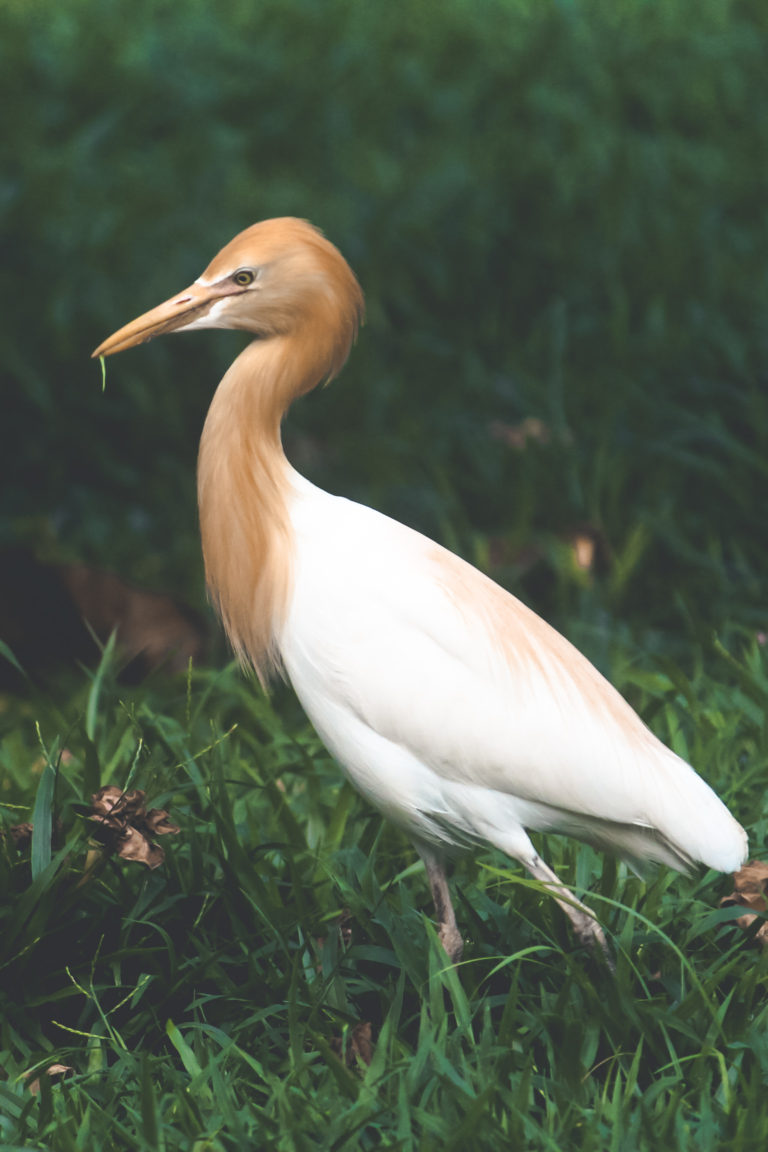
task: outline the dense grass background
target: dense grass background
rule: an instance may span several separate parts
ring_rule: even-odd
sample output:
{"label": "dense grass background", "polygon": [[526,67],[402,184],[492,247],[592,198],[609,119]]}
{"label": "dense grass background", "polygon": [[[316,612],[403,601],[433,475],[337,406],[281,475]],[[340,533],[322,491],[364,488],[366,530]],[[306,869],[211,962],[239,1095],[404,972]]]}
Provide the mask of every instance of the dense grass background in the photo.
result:
{"label": "dense grass background", "polygon": [[[349,257],[368,295],[368,322],[342,379],[292,413],[285,436],[292,458],[318,483],[384,509],[460,550],[557,623],[615,680],[661,736],[694,762],[749,827],[756,855],[765,837],[765,591],[767,443],[768,11],[759,0],[595,0],[330,1],[162,0],[0,0],[0,90],[5,114],[0,169],[2,430],[0,544],[28,542],[46,559],[84,559],[203,604],[192,482],[197,438],[211,390],[242,341],[209,332],[157,343],[109,364],[106,394],[88,352],[109,332],[190,281],[234,232],[261,217],[290,213],[312,218]],[[2,844],[0,1137],[8,1148],[321,1148],[762,1149],[768,1144],[766,966],[716,905],[729,881],[660,873],[645,884],[585,848],[549,839],[546,858],[591,901],[616,941],[616,984],[575,949],[553,904],[491,852],[456,861],[459,914],[469,938],[465,964],[448,970],[426,922],[427,885],[408,845],[349,792],[285,691],[269,702],[231,670],[196,670],[189,680],[120,688],[109,652],[98,673],[73,670],[23,698],[0,699],[0,813],[5,826],[32,818],[56,837],[36,837],[29,855]],[[141,787],[183,827],[157,873],[113,861],[83,883],[89,829],[78,808],[100,782]],[[585,523],[600,541],[600,565],[588,576],[576,569],[561,534]],[[74,1075],[31,1094],[22,1072],[59,1061]],[[345,1065],[335,1053],[370,1023],[374,1059]],[[502,432],[536,416],[549,438],[514,450]]]}

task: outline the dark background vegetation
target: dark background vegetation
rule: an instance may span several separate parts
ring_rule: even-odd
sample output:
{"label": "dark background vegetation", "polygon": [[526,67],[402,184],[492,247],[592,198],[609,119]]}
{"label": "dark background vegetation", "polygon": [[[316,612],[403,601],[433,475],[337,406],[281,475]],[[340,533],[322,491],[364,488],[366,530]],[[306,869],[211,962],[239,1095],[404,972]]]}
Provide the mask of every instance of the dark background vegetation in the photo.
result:
{"label": "dark background vegetation", "polygon": [[[234,233],[259,218],[296,213],[320,225],[352,262],[368,296],[368,322],[344,376],[333,389],[302,404],[291,417],[288,444],[307,448],[299,462],[318,482],[373,503],[472,554],[489,534],[517,545],[585,520],[602,529],[612,554],[631,552],[630,571],[621,574],[621,614],[672,627],[678,593],[710,623],[733,617],[761,621],[761,563],[766,543],[766,331],[768,223],[768,103],[764,48],[768,17],[760,2],[479,3],[236,2],[171,4],[156,0],[2,5],[3,160],[1,176],[3,437],[2,540],[25,538],[56,553],[108,564],[136,580],[201,596],[192,476],[198,435],[211,391],[240,341],[209,332],[161,342],[109,364],[106,396],[88,353],[108,332],[189,282]],[[489,434],[490,423],[514,424],[533,414],[553,430],[549,445],[520,454]]]}
{"label": "dark background vegetation", "polygon": [[[187,284],[236,231],[265,216],[298,214],[321,226],[353,265],[367,295],[368,320],[341,380],[298,405],[285,429],[289,455],[316,483],[383,509],[461,551],[557,623],[630,692],[646,717],[732,799],[740,818],[763,830],[765,586],[768,473],[768,9],[762,0],[391,0],[374,4],[349,0],[0,0],[1,546],[28,544],[45,560],[83,560],[204,607],[193,484],[197,440],[212,389],[243,340],[234,334],[200,333],[159,341],[108,362],[105,394],[89,351],[110,332]],[[124,784],[138,764],[140,787],[179,788],[202,838],[177,850],[172,895],[125,875],[144,916],[164,901],[179,911],[174,948],[195,952],[203,968],[188,973],[119,918],[126,890],[104,886],[79,915],[110,918],[106,944],[84,928],[68,964],[81,983],[106,978],[94,955],[139,957],[114,987],[151,975],[156,999],[114,1038],[91,1001],[66,1020],[106,1046],[78,1095],[43,1097],[39,1116],[18,1087],[13,1133],[76,1149],[78,1124],[117,1124],[106,1085],[133,1084],[137,1103],[120,1114],[119,1147],[254,1147],[371,1147],[501,1147],[514,1136],[534,1147],[661,1147],[703,1147],[764,1148],[768,1137],[760,1102],[768,1056],[750,1027],[765,1005],[752,968],[720,970],[712,940],[696,977],[705,989],[695,1011],[673,979],[660,999],[675,1013],[680,1052],[659,1038],[668,1024],[652,990],[636,1013],[638,988],[626,974],[625,1026],[583,978],[581,955],[562,973],[559,947],[545,976],[514,975],[515,995],[476,976],[465,994],[430,952],[429,996],[414,876],[403,882],[415,931],[404,944],[367,867],[380,851],[379,881],[413,861],[404,844],[342,790],[344,818],[326,809],[337,777],[285,699],[286,726],[262,703],[246,706],[235,676],[126,698],[105,673],[95,684],[77,672],[48,695],[2,705],[3,796],[23,809],[36,794],[25,767],[39,754],[33,721],[41,721],[49,772],[59,774],[66,744],[71,776],[55,803],[100,780]],[[63,903],[63,861],[48,872],[32,871],[50,883],[46,916],[21,922],[4,968],[13,1005],[36,1003],[3,1040],[20,1069],[61,1051],[48,1000],[78,999],[69,978],[30,960]],[[350,968],[343,996],[335,952],[303,1000],[301,941],[350,905],[372,969]],[[530,895],[521,944],[506,892],[470,868],[475,934],[507,954],[541,938],[541,905]],[[271,812],[281,797],[267,780],[296,778],[291,819],[245,808],[244,793],[206,792],[190,759],[236,721],[259,736],[234,736],[223,780],[240,779]],[[382,1064],[374,1077],[345,1071],[329,1049],[340,1020],[373,1022]],[[210,1018],[245,1055],[226,1083],[248,1082],[259,1036],[260,1084],[231,1099],[216,1079],[225,1065],[209,1056],[199,990],[218,1003]],[[742,1007],[731,1041],[743,1056],[707,1056],[707,1006],[737,989]],[[589,574],[576,569],[562,536],[584,525],[599,543],[599,562]],[[248,900],[283,911],[247,953],[217,954],[253,929]],[[201,1047],[191,1059],[182,1039],[162,1049],[166,1018],[196,1019]],[[582,887],[601,880],[595,857],[564,848]],[[204,942],[188,943],[199,900],[218,909]],[[509,434],[533,416],[547,433],[515,449]],[[263,864],[259,833],[278,849],[263,891],[253,886]],[[593,1019],[589,1054],[565,1058],[587,1015]],[[433,1021],[434,1067],[417,1040],[419,1013]],[[26,865],[8,857],[14,891],[27,891]],[[230,1013],[241,980],[254,1015]],[[478,1059],[458,1089],[447,1070],[471,1059]],[[739,1090],[754,1108],[746,1128],[738,1116]],[[331,791],[306,794],[306,768]],[[201,1114],[183,1108],[191,1076]],[[737,668],[713,643],[715,633],[741,661]],[[611,1071],[588,1080],[584,1069],[604,1060]],[[305,1053],[327,1053],[317,1076]],[[286,1019],[264,1027],[278,1001]]]}

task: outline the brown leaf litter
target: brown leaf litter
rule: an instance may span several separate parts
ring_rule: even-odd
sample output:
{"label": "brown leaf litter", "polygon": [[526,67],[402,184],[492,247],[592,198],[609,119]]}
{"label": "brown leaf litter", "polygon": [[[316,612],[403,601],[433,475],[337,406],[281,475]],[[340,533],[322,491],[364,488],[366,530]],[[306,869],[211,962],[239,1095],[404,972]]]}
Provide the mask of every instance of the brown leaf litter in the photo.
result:
{"label": "brown leaf litter", "polygon": [[330,1043],[331,1049],[338,1058],[343,1060],[349,1068],[357,1068],[359,1061],[369,1067],[373,1059],[374,1047],[372,1036],[372,1024],[368,1021],[360,1021],[347,1033],[346,1049],[342,1057],[342,1037],[334,1037]]}
{"label": "brown leaf litter", "polygon": [[760,861],[750,861],[734,874],[734,892],[720,901],[720,907],[742,906],[747,910],[735,922],[742,930],[748,931],[756,919],[763,919],[761,924],[754,936],[754,940],[763,948],[768,948],[768,921],[755,914],[768,911],[768,864]]}
{"label": "brown leaf litter", "polygon": [[[53,1063],[43,1070],[45,1074],[49,1076],[54,1083],[58,1082],[74,1074],[74,1069],[70,1066],[58,1063]],[[28,1080],[27,1086],[31,1094],[36,1095],[40,1094],[40,1076],[35,1076],[33,1080]],[[26,1080],[33,1074],[29,1071],[22,1074]]]}
{"label": "brown leaf litter", "polygon": [[[168,834],[179,834],[179,826],[171,823],[166,810],[154,808],[147,810],[145,792],[138,789],[125,791],[113,785],[103,787],[91,796],[91,806],[78,806],[79,813],[95,824],[91,838],[97,842],[89,852],[83,881],[89,878],[98,859],[104,859],[106,853],[113,853],[127,860],[143,864],[153,870],[164,862],[164,851],[155,841],[156,837]],[[18,852],[23,853],[30,848],[34,828],[31,822],[23,822],[0,831],[0,836],[7,836]],[[61,832],[57,824],[55,832]]]}
{"label": "brown leaf litter", "polygon": [[141,863],[153,870],[164,861],[164,850],[153,841],[155,837],[167,834],[178,834],[180,827],[171,823],[165,810],[146,808],[144,791],[138,789],[123,791],[117,786],[104,786],[92,796],[92,813],[88,818],[97,825],[93,835],[103,847],[125,859]]}

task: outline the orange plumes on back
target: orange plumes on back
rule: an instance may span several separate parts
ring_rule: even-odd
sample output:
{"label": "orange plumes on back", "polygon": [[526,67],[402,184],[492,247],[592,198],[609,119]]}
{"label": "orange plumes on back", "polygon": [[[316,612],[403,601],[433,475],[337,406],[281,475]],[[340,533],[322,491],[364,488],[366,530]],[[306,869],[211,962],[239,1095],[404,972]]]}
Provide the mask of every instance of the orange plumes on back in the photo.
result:
{"label": "orange plumes on back", "polygon": [[363,295],[351,270],[335,247],[304,221],[287,218],[259,223],[240,234],[214,258],[199,282],[213,284],[240,267],[260,270],[253,291],[229,298],[220,324],[251,331],[257,336],[226,373],[212,401],[201,440],[198,470],[200,520],[207,584],[237,657],[252,664],[263,683],[278,664],[275,642],[290,597],[292,540],[287,503],[290,471],[281,446],[280,421],[293,399],[338,374],[348,355],[363,311]]}

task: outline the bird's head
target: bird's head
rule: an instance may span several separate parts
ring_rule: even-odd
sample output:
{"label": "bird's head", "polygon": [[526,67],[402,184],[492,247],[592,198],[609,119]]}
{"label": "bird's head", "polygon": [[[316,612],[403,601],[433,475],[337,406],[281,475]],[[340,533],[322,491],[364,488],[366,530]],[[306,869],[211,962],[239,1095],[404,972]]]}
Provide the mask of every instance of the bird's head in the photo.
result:
{"label": "bird's head", "polygon": [[319,343],[328,342],[323,374],[329,377],[336,374],[346,358],[363,312],[363,297],[356,278],[340,253],[318,230],[304,220],[288,217],[263,221],[240,233],[218,253],[202,275],[188,288],[116,331],[93,352],[94,357],[104,356],[130,348],[164,333],[202,328],[225,328],[245,330],[264,340],[303,332]]}

